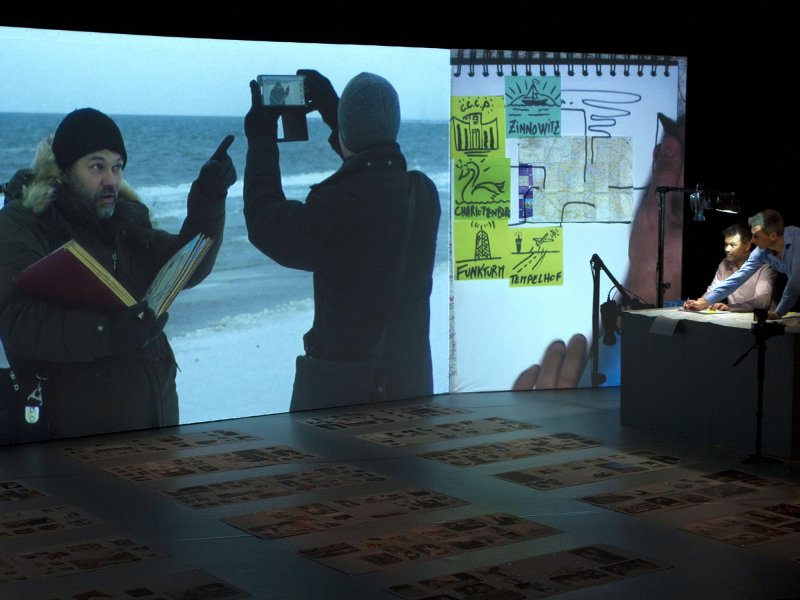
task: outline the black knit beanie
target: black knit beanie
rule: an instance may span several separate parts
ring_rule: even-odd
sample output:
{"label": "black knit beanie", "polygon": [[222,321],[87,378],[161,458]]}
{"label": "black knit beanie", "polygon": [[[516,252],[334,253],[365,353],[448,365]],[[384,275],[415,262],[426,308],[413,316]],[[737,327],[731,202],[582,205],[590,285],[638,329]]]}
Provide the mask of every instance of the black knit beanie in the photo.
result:
{"label": "black knit beanie", "polygon": [[400,109],[398,96],[394,88],[386,79],[372,73],[361,73],[349,81],[342,93],[338,109],[339,128],[345,146],[352,152],[358,152],[377,145],[395,142],[398,133],[400,121]]}
{"label": "black knit beanie", "polygon": [[82,108],[69,113],[62,121],[55,132],[52,143],[52,147],[56,162],[62,171],[68,168],[81,158],[92,152],[102,150],[109,150],[121,155],[123,162],[123,168],[127,161],[127,155],[122,135],[119,129],[113,120],[102,112],[92,108]]}

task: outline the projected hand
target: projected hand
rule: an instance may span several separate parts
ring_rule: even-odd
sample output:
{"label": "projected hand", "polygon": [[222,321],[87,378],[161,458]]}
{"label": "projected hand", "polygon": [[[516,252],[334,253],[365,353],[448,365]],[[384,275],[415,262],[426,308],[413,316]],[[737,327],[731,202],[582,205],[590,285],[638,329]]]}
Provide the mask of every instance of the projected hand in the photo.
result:
{"label": "projected hand", "polygon": [[576,388],[586,364],[588,343],[585,336],[581,334],[574,334],[566,345],[562,340],[554,340],[545,351],[540,364],[535,364],[524,371],[518,376],[512,387],[514,391]]}
{"label": "projected hand", "polygon": [[277,135],[279,112],[263,105],[263,101],[261,89],[259,85],[255,80],[250,80],[251,102],[251,107],[246,115],[244,119],[244,129],[246,137],[250,141],[257,137],[268,137],[272,139],[277,139]]}
{"label": "projected hand", "polygon": [[227,152],[234,139],[234,135],[227,135],[210,158],[201,168],[198,178],[198,184],[202,186],[209,194],[216,198],[220,197],[224,198],[229,188],[237,179],[237,174],[231,158]]}
{"label": "projected hand", "polygon": [[[653,150],[653,175],[641,198],[632,226],[629,241],[629,270],[625,286],[647,303],[656,304],[657,294],[657,275],[659,224],[659,199],[656,191],[657,187],[684,187],[684,161],[685,121],[681,116],[676,123],[661,115],[660,119],[664,129],[662,140]],[[669,191],[665,196],[664,262],[663,281],[672,285],[664,291],[664,299],[671,300],[679,298],[682,257],[682,236],[684,204],[683,193]]]}
{"label": "projected hand", "polygon": [[334,131],[338,131],[338,110],[339,98],[330,81],[316,70],[300,69],[295,73],[306,77],[307,95],[309,103],[309,108],[317,110],[325,123]]}

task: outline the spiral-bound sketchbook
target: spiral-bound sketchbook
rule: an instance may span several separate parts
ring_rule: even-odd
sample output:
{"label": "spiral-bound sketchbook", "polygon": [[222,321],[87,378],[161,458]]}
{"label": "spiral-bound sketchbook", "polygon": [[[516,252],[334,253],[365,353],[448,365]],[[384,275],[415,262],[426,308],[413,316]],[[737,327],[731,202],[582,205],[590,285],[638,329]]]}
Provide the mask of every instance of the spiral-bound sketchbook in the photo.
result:
{"label": "spiral-bound sketchbook", "polygon": [[[573,363],[586,358],[591,345],[593,288],[590,258],[597,253],[618,281],[634,286],[627,294],[650,304],[656,294],[656,241],[658,205],[652,184],[682,186],[683,121],[686,108],[686,61],[683,57],[457,49],[451,51],[450,159],[453,274],[451,392],[506,390],[518,384],[571,388],[588,386],[587,369],[562,368],[564,348],[569,347]],[[600,365],[609,386],[619,381],[618,341],[615,348],[601,347]],[[670,294],[680,293],[680,255],[668,255]],[[678,248],[682,232],[673,228],[668,231],[669,250]],[[602,300],[618,296],[609,279],[602,282]],[[655,159],[676,152],[670,173]],[[539,372],[549,373],[547,381],[531,384]],[[486,353],[487,339],[498,352]]]}

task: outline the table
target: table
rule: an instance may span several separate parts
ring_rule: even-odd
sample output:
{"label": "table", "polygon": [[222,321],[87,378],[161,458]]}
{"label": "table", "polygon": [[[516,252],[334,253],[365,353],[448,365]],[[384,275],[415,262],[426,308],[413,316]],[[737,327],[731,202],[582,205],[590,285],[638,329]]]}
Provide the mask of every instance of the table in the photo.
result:
{"label": "table", "polygon": [[[754,454],[756,449],[758,384],[756,337],[752,330],[753,313],[692,313],[676,307],[622,312],[621,339],[620,417],[622,425],[645,428],[730,447]],[[800,373],[796,366],[800,358],[800,318],[785,319],[784,335],[775,335],[766,339],[761,455],[793,459],[800,457]],[[750,349],[754,348],[736,367],[733,363]]]}

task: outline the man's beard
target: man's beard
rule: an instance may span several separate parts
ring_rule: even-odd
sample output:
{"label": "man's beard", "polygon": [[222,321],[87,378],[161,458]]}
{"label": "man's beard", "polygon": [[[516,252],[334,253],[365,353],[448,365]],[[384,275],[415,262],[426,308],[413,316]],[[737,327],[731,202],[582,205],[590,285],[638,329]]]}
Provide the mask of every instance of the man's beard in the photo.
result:
{"label": "man's beard", "polygon": [[[104,188],[95,194],[90,194],[83,188],[74,182],[70,182],[70,188],[73,195],[78,199],[94,213],[98,219],[105,220],[112,217],[116,206],[116,201],[118,194],[117,190],[112,186]],[[109,195],[114,195],[114,201],[108,204],[104,202],[100,204],[99,197]]]}
{"label": "man's beard", "polygon": [[112,217],[115,210],[116,204],[116,199],[112,204],[99,206],[95,203],[95,211],[98,219],[103,220],[108,219]]}

